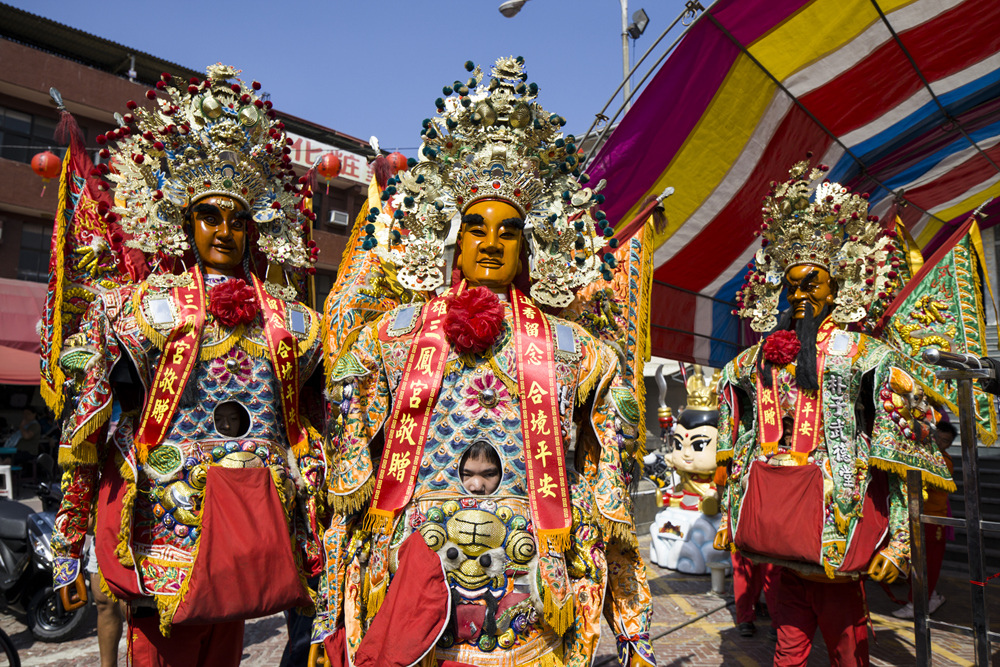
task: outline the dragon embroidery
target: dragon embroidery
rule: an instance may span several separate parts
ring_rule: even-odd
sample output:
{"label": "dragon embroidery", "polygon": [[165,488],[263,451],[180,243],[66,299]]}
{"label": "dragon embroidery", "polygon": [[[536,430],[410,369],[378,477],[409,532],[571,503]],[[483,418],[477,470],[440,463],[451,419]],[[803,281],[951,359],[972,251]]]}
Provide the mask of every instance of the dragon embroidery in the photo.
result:
{"label": "dragon embroidery", "polygon": [[[953,324],[948,324],[945,314],[940,313],[940,309],[947,307],[947,303],[934,299],[932,295],[928,294],[923,296],[916,302],[914,310],[908,316],[917,322],[903,324],[902,318],[894,321],[894,326],[904,342],[910,346],[910,355],[916,357],[922,348],[930,346],[937,347],[945,351],[951,351],[958,328]],[[946,325],[943,331],[935,331],[932,327],[936,325]]]}

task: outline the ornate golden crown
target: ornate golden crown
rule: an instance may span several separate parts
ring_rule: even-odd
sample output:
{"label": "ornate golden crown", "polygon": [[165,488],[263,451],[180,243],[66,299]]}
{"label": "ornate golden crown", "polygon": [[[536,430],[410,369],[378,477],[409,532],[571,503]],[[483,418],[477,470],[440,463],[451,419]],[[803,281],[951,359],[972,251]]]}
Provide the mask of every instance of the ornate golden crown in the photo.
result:
{"label": "ornate golden crown", "polygon": [[302,226],[307,213],[300,210],[301,187],[297,183],[287,151],[283,122],[277,121],[269,103],[256,96],[261,84],[247,85],[235,78],[239,71],[219,64],[208,67],[205,81],[178,82],[165,73],[155,90],[146,95],[157,103],[151,110],[129,101],[129,113],[120,119],[121,127],[108,133],[103,139],[118,142],[115,149],[101,151],[114,168],[108,175],[115,184],[116,209],[126,232],[133,237],[126,243],[147,253],[180,256],[191,246],[183,224],[186,207],[205,197],[222,194],[241,202],[251,213],[260,234],[259,247],[271,262],[290,268],[308,268],[314,257],[302,241]]}
{"label": "ornate golden crown", "polygon": [[706,385],[702,366],[695,364],[693,368],[693,373],[686,383],[687,397],[686,410],[718,410],[718,401],[717,386],[721,376],[721,370],[717,369],[713,373],[711,385]]}
{"label": "ornate golden crown", "polygon": [[445,97],[435,100],[439,116],[424,120],[419,161],[409,171],[392,178],[381,197],[395,212],[371,212],[365,248],[377,247],[381,258],[397,266],[399,282],[409,289],[428,291],[443,285],[444,245],[454,219],[479,200],[499,199],[510,203],[523,214],[532,243],[531,294],[540,304],[563,308],[573,301],[574,290],[603,276],[609,279],[614,260],[600,254],[613,230],[595,206],[604,201],[598,190],[584,187],[589,178],[582,174],[574,138],[560,133],[565,119],[545,111],[535,100],[538,86],[528,82],[521,58],[501,58],[496,62],[488,85],[482,85],[483,73],[471,61],[465,64],[472,77],[443,88]]}
{"label": "ornate golden crown", "polygon": [[826,167],[812,168],[804,161],[792,166],[788,179],[780,183],[772,182],[771,190],[764,200],[761,230],[762,243],[742,289],[737,295],[738,315],[750,318],[753,330],[764,332],[772,330],[777,324],[778,301],[787,269],[799,264],[810,264],[825,268],[836,283],[837,292],[832,317],[839,324],[858,322],[866,318],[875,321],[891,295],[899,286],[897,271],[901,257],[894,229],[886,230],[877,217],[868,215],[867,195],[854,194],[840,184],[824,181],[813,189],[809,186],[826,172]]}

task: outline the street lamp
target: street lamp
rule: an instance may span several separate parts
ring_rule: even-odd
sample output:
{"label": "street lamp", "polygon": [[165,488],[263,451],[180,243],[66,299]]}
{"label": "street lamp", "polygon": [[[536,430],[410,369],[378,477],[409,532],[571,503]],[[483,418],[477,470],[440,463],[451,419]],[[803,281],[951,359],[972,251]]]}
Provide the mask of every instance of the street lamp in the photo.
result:
{"label": "street lamp", "polygon": [[[620,0],[622,24],[622,40],[624,91],[625,100],[629,100],[631,84],[629,80],[630,69],[630,54],[628,41],[629,37],[636,39],[642,35],[648,24],[649,20],[644,10],[640,9],[633,14],[631,24],[628,17],[628,0]],[[505,0],[499,4],[499,12],[505,17],[510,18],[516,16],[528,0]],[[629,101],[626,108],[630,107]]]}
{"label": "street lamp", "polygon": [[632,24],[628,20],[628,0],[620,0],[622,21],[623,74],[625,81],[623,92],[627,110],[631,107],[630,96],[631,92],[630,69],[630,58],[628,41],[629,37],[636,39],[643,33],[648,24],[649,20],[644,10],[641,8],[632,15]]}
{"label": "street lamp", "polygon": [[518,14],[527,1],[528,0],[506,0],[500,4],[499,9],[500,13],[505,17],[510,18]]}
{"label": "street lamp", "polygon": [[641,36],[644,32],[648,24],[649,20],[644,10],[641,8],[632,15],[632,23],[628,24],[627,31],[630,37],[634,40]]}

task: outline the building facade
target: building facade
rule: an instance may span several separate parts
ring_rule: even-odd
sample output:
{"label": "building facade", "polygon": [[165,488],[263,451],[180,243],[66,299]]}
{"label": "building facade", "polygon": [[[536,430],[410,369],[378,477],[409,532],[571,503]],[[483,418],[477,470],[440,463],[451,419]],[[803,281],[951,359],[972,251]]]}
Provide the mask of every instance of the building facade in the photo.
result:
{"label": "building facade", "polygon": [[[115,112],[123,113],[128,100],[146,101],[145,94],[165,71],[181,77],[204,77],[204,71],[196,71],[12,7],[0,3],[0,125],[0,251],[0,278],[32,282],[46,282],[52,225],[57,206],[58,190],[55,178],[44,190],[42,180],[30,166],[33,155],[48,150],[62,158],[65,149],[52,138],[60,116],[49,94],[50,87],[58,90],[85,134],[86,145],[97,154],[96,136],[116,127]],[[322,177],[313,204],[318,216],[313,237],[320,249],[316,278],[317,302],[329,291],[351,227],[364,202],[370,177],[369,162],[375,155],[368,142],[275,109],[294,142],[291,155],[296,169],[303,175],[320,156],[331,151],[341,157],[341,174],[327,185]]]}
{"label": "building facade", "polygon": [[[50,96],[50,88],[57,89],[82,130],[95,162],[99,162],[97,136],[117,127],[115,113],[125,113],[128,100],[147,103],[146,94],[164,72],[186,78],[205,74],[4,4],[0,3],[0,240],[0,342],[0,446],[20,423],[26,405],[36,406],[50,446],[57,431],[38,394],[39,340],[36,325],[42,314],[47,285],[52,229],[58,203],[58,177],[47,184],[31,169],[32,156],[48,150],[62,158],[66,150],[53,139],[60,114]],[[312,235],[320,250],[314,284],[316,303],[321,305],[331,287],[352,226],[365,200],[371,175],[369,164],[375,153],[367,142],[276,109],[293,141],[291,156],[297,172],[304,174],[324,153],[333,152],[340,156],[341,173],[328,184],[320,177],[313,204],[318,217]]]}

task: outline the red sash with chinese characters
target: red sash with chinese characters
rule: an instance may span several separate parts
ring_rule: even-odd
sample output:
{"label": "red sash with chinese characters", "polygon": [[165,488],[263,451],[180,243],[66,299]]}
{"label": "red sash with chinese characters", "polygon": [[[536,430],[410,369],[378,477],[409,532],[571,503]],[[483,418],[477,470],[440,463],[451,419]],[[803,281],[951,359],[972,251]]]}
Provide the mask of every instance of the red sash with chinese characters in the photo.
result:
{"label": "red sash with chinese characters", "polygon": [[425,306],[421,328],[408,354],[402,377],[394,397],[392,411],[385,427],[385,444],[378,470],[370,508],[365,521],[365,529],[387,534],[391,532],[394,514],[404,507],[412,495],[432,416],[441,386],[449,348],[444,332],[444,321],[449,293],[436,298]]}
{"label": "red sash with chinese characters", "polygon": [[285,326],[285,316],[286,306],[284,302],[271,296],[264,290],[261,282],[256,276],[252,276],[253,283],[257,299],[262,311],[265,337],[267,342],[269,357],[280,388],[282,410],[289,444],[295,454],[300,456],[308,452],[309,446],[305,431],[301,426],[299,419],[299,373],[297,355],[298,342],[292,333]]}
{"label": "red sash with chinese characters", "polygon": [[189,285],[171,288],[172,300],[178,310],[174,327],[167,339],[144,405],[141,422],[134,438],[140,463],[145,463],[150,450],[156,448],[164,440],[184,389],[198,359],[200,337],[205,318],[205,294],[203,276],[197,267],[189,271],[193,279]]}
{"label": "red sash with chinese characters", "polygon": [[563,453],[552,335],[548,320],[526,295],[511,287],[511,300],[517,367],[518,389],[521,397],[522,423],[528,492],[536,533],[540,542],[547,541],[550,549],[561,552],[568,549],[572,517],[567,478]]}
{"label": "red sash with chinese characters", "polygon": [[[818,445],[821,422],[821,404],[820,397],[821,389],[811,390],[799,388],[794,409],[794,422],[790,454],[801,465],[805,463],[808,457]],[[770,388],[764,387],[759,374],[757,381],[757,409],[760,441],[763,453],[767,455],[776,453],[783,434],[779,393],[778,368],[772,368],[772,383]],[[822,346],[817,346],[817,357],[816,368],[817,378],[822,378],[825,359],[825,353]],[[825,339],[836,326],[830,318],[820,326],[817,337]]]}

